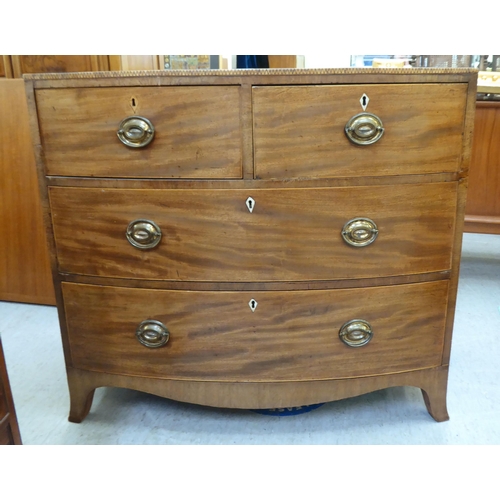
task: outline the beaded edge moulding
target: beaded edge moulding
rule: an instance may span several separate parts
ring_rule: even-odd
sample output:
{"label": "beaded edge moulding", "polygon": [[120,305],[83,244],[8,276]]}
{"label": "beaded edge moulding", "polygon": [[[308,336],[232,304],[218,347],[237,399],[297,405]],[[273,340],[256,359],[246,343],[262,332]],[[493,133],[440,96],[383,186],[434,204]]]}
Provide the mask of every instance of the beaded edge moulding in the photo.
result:
{"label": "beaded edge moulding", "polygon": [[226,70],[145,70],[123,71],[80,72],[72,73],[48,73],[24,74],[23,79],[28,80],[81,79],[99,78],[120,77],[167,77],[172,76],[176,77],[209,76],[231,76],[254,75],[262,76],[269,75],[279,76],[280,75],[331,75],[354,74],[451,74],[476,73],[479,71],[474,68],[358,68],[350,67],[348,68],[318,69],[299,69],[295,68],[285,69],[248,69]]}

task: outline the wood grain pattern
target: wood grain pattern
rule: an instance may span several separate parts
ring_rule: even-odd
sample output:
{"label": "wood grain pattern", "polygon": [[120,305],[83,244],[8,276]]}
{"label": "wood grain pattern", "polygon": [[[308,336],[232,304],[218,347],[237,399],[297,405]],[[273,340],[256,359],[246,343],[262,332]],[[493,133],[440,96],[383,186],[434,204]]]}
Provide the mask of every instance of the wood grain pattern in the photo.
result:
{"label": "wood grain pattern", "polygon": [[[45,156],[47,173],[53,175],[104,177],[197,178],[242,178],[242,157],[239,86],[213,87],[135,88],[111,89],[79,89],[41,90],[36,92],[41,138]],[[151,121],[155,129],[155,136],[151,144],[143,148],[129,148],[119,141],[117,134],[121,120],[132,115],[143,116]]]}
{"label": "wood grain pattern", "polygon": [[[441,365],[448,286],[447,280],[429,283],[347,290],[271,292],[206,292],[133,289],[62,283],[73,367],[127,375],[143,375],[146,365],[148,376],[181,379],[243,381],[312,380],[377,375]],[[170,332],[170,340],[164,347],[155,349],[146,348],[135,339],[135,332],[139,324],[145,319],[155,319],[165,324]],[[337,333],[345,322],[357,318],[367,320],[373,328],[373,338],[365,347],[351,348],[341,342]],[[253,298],[259,303],[254,313],[248,304]]]}
{"label": "wood grain pattern", "polygon": [[[197,281],[306,281],[389,276],[446,270],[450,268],[456,197],[456,182],[413,185],[401,185],[397,191],[392,186],[340,188],[264,190],[123,190],[71,188],[50,188],[50,199],[60,272],[124,278]],[[368,217],[378,224],[379,235],[375,242],[365,248],[354,248],[346,244],[340,234],[346,221],[359,216]],[[163,234],[160,244],[152,250],[139,250],[130,245],[124,235],[128,224],[137,219],[151,220],[158,224]],[[255,201],[255,210],[251,214],[244,203],[250,195]]]}
{"label": "wood grain pattern", "polygon": [[445,332],[445,341],[442,364],[447,366],[450,362],[451,346],[456,308],[461,255],[466,197],[467,185],[467,176],[459,181],[458,186],[456,212],[456,222],[453,245],[452,260],[448,305]]}
{"label": "wood grain pattern", "polygon": [[269,65],[270,68],[297,68],[297,55],[268,55]]}
{"label": "wood grain pattern", "polygon": [[[90,410],[94,389],[103,385],[126,387],[192,403],[239,408],[287,407],[329,401],[396,385],[420,386],[428,412],[438,421],[447,420],[446,391],[460,258],[461,238],[473,124],[476,70],[342,69],[337,70],[131,71],[123,73],[78,73],[26,76],[26,89],[33,112],[31,122],[42,190],[49,186],[50,198],[44,196],[47,229],[55,228],[53,266],[71,399],[70,421],[80,422]],[[163,151],[156,159],[149,146],[137,162],[108,150],[101,137],[87,144],[74,133],[67,137],[65,125],[88,132],[88,122],[101,129],[116,105],[102,106],[105,95],[114,95],[115,103],[143,91],[155,111],[168,121],[164,91],[179,92],[176,128],[182,128],[185,109],[198,134],[206,138],[206,128],[191,106],[196,89],[202,93],[226,87],[234,90],[231,107],[235,122],[232,151],[238,150],[238,176],[216,175],[179,177],[151,166],[151,157],[160,168],[171,160]],[[350,107],[355,92],[356,113],[360,111],[360,88],[370,96],[368,111],[380,114],[387,129],[378,149],[348,146],[325,135],[321,115],[339,123],[342,141],[347,141],[339,115]],[[159,247],[146,253],[129,246],[124,234],[127,224],[135,218],[149,218],[160,224],[164,235]],[[339,231],[348,218],[368,216],[379,224],[380,235],[372,246],[354,249],[345,245]],[[359,349],[348,348],[338,340],[339,325],[365,312],[372,318],[375,336],[371,343]],[[171,341],[162,349],[150,350],[134,339],[137,325],[146,317],[164,320],[171,331]],[[257,139],[266,146],[267,178],[260,178]],[[294,127],[306,123],[311,135],[298,142]],[[269,106],[254,107],[260,91],[267,95]],[[208,114],[226,125],[230,112]],[[179,140],[186,148],[197,139],[188,133]],[[252,215],[244,203],[249,195],[257,201]],[[309,94],[290,101],[289,96],[305,88]],[[252,314],[247,302],[258,300],[258,309]],[[263,117],[268,121],[265,134],[257,121]],[[59,97],[67,120],[60,122]],[[46,157],[48,139],[55,144]],[[46,114],[36,117],[35,104]]]}
{"label": "wood grain pattern", "polygon": [[466,215],[465,220],[464,231],[467,232],[475,233],[496,234],[500,234],[500,216],[482,216]]}
{"label": "wood grain pattern", "polygon": [[78,55],[11,55],[15,78],[21,78],[24,74],[35,73],[54,73],[89,72],[103,70],[109,70],[109,65],[103,64],[103,57],[107,59],[107,56]]}
{"label": "wood grain pattern", "polygon": [[500,235],[500,102],[478,102],[475,117],[474,135],[466,210],[466,230],[472,232],[489,232]]}
{"label": "wood grain pattern", "polygon": [[[462,133],[467,85],[445,85],[396,85],[296,86],[254,87],[253,92],[255,173],[257,178],[274,178],[317,177],[414,174],[458,171],[462,152]],[[366,146],[353,145],[345,136],[344,127],[351,117],[362,112],[360,99],[365,92],[370,100],[366,111],[381,117],[385,130],[384,135],[377,143]]]}
{"label": "wood grain pattern", "polygon": [[119,55],[115,56],[109,56],[109,60],[110,70],[115,71],[123,71],[146,70],[156,70],[160,69],[160,63],[159,56],[155,55]]}
{"label": "wood grain pattern", "polygon": [[2,79],[0,85],[0,164],[0,300],[55,305],[55,300],[45,234],[42,217],[36,170],[28,123],[28,114],[23,81],[19,79]]}
{"label": "wood grain pattern", "polygon": [[252,122],[253,118],[252,111],[252,101],[251,97],[252,93],[252,86],[248,84],[244,84],[241,86],[240,97],[240,118],[242,129],[242,162],[243,178],[248,180],[253,179],[254,175],[253,141],[252,130]]}
{"label": "wood grain pattern", "polygon": [[[453,246],[452,265],[450,280],[450,288],[445,333],[445,340],[442,363],[444,365],[448,365],[450,361],[452,340],[456,308],[462,246],[466,201],[473,134],[474,130],[474,114],[476,98],[477,79],[472,79],[468,85],[467,101],[465,111],[465,119],[463,127],[463,133],[464,137],[460,173],[460,178],[458,183],[456,213],[456,222]],[[436,392],[446,392],[447,377],[441,380],[434,390]],[[446,406],[441,404],[439,412],[447,419]],[[429,393],[424,396],[428,410],[431,404],[430,399],[431,397]]]}
{"label": "wood grain pattern", "polygon": [[[87,415],[90,409],[95,388],[106,386],[119,387],[137,390],[180,401],[215,407],[258,409],[283,408],[322,403],[356,396],[374,391],[397,386],[413,386],[421,388],[427,398],[426,405],[430,415],[439,422],[449,419],[446,409],[446,395],[448,366],[370,377],[315,381],[271,382],[222,382],[175,380],[119,375],[68,368],[68,380],[71,399],[70,422],[81,422]],[[114,415],[101,416],[110,422],[115,422]]]}
{"label": "wood grain pattern", "polygon": [[10,57],[5,55],[0,55],[0,78],[12,77],[12,70],[11,68]]}
{"label": "wood grain pattern", "polygon": [[462,178],[468,178],[468,173],[470,165],[471,156],[474,131],[474,121],[476,107],[477,91],[477,77],[473,77],[467,83],[467,98],[465,110],[465,118],[463,126],[463,134],[462,155],[460,171]]}

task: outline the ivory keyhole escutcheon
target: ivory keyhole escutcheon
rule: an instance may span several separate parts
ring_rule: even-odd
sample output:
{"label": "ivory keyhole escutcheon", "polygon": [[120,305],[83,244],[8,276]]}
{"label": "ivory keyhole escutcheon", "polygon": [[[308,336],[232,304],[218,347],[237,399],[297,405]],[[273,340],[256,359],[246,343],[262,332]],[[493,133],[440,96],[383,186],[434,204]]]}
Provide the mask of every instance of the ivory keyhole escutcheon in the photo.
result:
{"label": "ivory keyhole escutcheon", "polygon": [[258,304],[256,300],[255,299],[251,299],[249,303],[249,306],[252,312],[255,312],[256,309]]}
{"label": "ivory keyhole escutcheon", "polygon": [[360,101],[361,106],[364,112],[365,110],[366,112],[367,105],[368,107],[369,100],[368,96],[364,93],[361,98]]}
{"label": "ivory keyhole escutcheon", "polygon": [[249,197],[248,197],[246,201],[246,205],[250,213],[252,213],[255,206],[255,201],[253,198]]}

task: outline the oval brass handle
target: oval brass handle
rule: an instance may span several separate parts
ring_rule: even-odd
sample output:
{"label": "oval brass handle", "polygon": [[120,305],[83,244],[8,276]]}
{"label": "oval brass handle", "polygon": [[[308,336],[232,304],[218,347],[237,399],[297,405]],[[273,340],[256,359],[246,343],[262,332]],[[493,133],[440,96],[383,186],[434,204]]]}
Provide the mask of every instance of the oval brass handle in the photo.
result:
{"label": "oval brass handle", "polygon": [[354,247],[361,247],[369,245],[375,241],[378,235],[378,228],[375,222],[371,219],[358,217],[347,222],[342,229],[342,236],[345,242]]}
{"label": "oval brass handle", "polygon": [[345,127],[345,132],[349,140],[353,143],[359,145],[368,145],[377,142],[382,136],[384,132],[384,128],[381,119],[376,115],[369,113],[361,113],[352,117],[347,123]]}
{"label": "oval brass handle", "polygon": [[143,219],[131,221],[127,228],[126,233],[127,240],[135,247],[141,249],[148,249],[156,247],[160,242],[162,235],[161,229],[159,227],[155,222]]}
{"label": "oval brass handle", "polygon": [[165,325],[159,321],[155,320],[146,320],[140,323],[136,331],[136,336],[140,343],[149,348],[157,348],[163,346],[168,342],[170,334]]}
{"label": "oval brass handle", "polygon": [[154,127],[148,119],[140,116],[131,116],[124,119],[120,124],[117,133],[118,137],[122,143],[129,147],[138,148],[146,146],[153,140],[155,131]]}
{"label": "oval brass handle", "polygon": [[347,322],[342,326],[339,332],[340,339],[347,345],[351,347],[360,347],[365,345],[373,338],[373,332],[371,326],[367,321],[360,319],[355,319]]}

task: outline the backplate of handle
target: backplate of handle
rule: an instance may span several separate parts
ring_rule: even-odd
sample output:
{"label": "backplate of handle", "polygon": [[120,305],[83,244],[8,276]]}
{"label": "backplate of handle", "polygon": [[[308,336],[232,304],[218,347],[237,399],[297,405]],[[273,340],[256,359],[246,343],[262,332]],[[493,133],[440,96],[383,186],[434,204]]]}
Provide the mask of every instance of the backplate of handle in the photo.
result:
{"label": "backplate of handle", "polygon": [[138,219],[131,222],[127,227],[126,234],[127,239],[132,246],[141,249],[150,249],[156,247],[160,242],[162,235],[161,229],[155,222],[144,219]]}
{"label": "backplate of handle", "polygon": [[340,339],[347,345],[351,347],[360,347],[365,345],[372,339],[373,335],[372,327],[366,320],[360,319],[354,319],[345,323],[341,328],[339,332]]}
{"label": "backplate of handle", "polygon": [[140,323],[136,331],[136,337],[140,343],[149,348],[157,348],[166,344],[169,340],[170,334],[166,326],[162,322],[155,320],[149,319]]}
{"label": "backplate of handle", "polygon": [[381,119],[377,116],[373,114],[364,112],[353,116],[347,123],[345,127],[345,132],[349,140],[356,145],[369,145],[374,143],[381,139],[381,138],[384,133],[384,128]]}
{"label": "backplate of handle", "polygon": [[117,133],[119,140],[128,147],[137,148],[145,147],[147,145],[153,140],[155,131],[153,124],[146,118],[139,116],[131,116],[124,119],[120,124]]}
{"label": "backplate of handle", "polygon": [[376,223],[371,219],[363,217],[358,217],[348,221],[343,227],[341,234],[345,242],[351,246],[356,247],[362,247],[367,246],[374,242],[377,237],[379,232]]}

